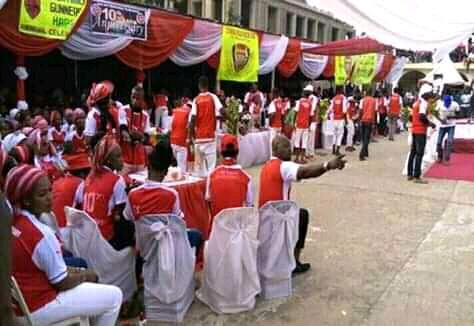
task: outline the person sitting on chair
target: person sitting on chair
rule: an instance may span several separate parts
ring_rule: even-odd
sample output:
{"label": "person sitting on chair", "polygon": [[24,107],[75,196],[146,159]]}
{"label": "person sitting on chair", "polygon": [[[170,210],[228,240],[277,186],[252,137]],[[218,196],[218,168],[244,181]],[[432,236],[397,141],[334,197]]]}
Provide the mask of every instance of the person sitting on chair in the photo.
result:
{"label": "person sitting on chair", "polygon": [[[97,281],[97,277],[92,271],[68,271],[62,255],[61,246],[52,229],[39,221],[40,216],[44,213],[49,213],[52,208],[51,184],[45,172],[38,168],[23,164],[11,170],[7,177],[5,187],[6,196],[13,207],[12,240],[12,250],[13,264],[12,273],[19,285],[35,325],[50,325],[74,317],[82,316],[95,318],[95,325],[104,326],[114,325],[117,319],[122,301],[122,292],[117,286],[93,284]],[[23,313],[17,310],[17,316]]]}

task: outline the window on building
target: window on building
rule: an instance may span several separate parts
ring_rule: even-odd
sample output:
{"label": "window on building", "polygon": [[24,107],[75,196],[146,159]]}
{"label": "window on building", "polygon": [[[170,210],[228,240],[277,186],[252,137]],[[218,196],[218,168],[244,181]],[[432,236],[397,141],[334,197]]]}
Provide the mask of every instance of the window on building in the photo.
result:
{"label": "window on building", "polygon": [[346,34],[346,38],[348,39],[352,39],[354,37],[354,33],[350,31],[349,30]]}
{"label": "window on building", "polygon": [[240,22],[242,27],[250,27],[251,18],[252,6],[252,0],[241,0],[241,20]]}
{"label": "window on building", "polygon": [[192,4],[192,15],[199,17],[202,17],[202,1],[193,1]]}
{"label": "window on building", "polygon": [[274,7],[270,6],[269,5],[267,12],[267,23],[266,30],[269,32],[274,33],[278,33],[277,27],[278,15],[278,9]]}
{"label": "window on building", "polygon": [[339,31],[338,29],[333,27],[332,29],[331,36],[331,40],[333,41],[337,41],[339,37]]}
{"label": "window on building", "polygon": [[316,37],[315,32],[315,28],[316,24],[315,20],[311,19],[308,20],[307,31],[307,39],[311,40],[315,40]]}
{"label": "window on building", "polygon": [[297,15],[296,22],[296,36],[300,37],[304,37],[304,17],[298,16]]}
{"label": "window on building", "polygon": [[323,43],[326,41],[325,35],[326,31],[326,27],[324,23],[319,22],[318,24],[317,39],[318,42]]}
{"label": "window on building", "polygon": [[293,14],[288,12],[286,15],[286,35],[289,36],[294,36],[292,35],[293,31]]}
{"label": "window on building", "polygon": [[223,21],[224,17],[222,17],[223,1],[221,0],[212,0],[211,4],[212,6],[212,18],[218,21]]}
{"label": "window on building", "polygon": [[187,14],[188,12],[188,1],[174,1],[174,6],[175,10],[181,14]]}

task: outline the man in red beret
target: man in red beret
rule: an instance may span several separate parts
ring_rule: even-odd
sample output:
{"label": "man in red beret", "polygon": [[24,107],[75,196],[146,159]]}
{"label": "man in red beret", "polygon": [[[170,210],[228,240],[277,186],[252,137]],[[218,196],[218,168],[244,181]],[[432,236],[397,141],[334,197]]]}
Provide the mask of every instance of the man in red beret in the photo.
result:
{"label": "man in red beret", "polygon": [[238,138],[233,135],[227,134],[222,137],[221,144],[221,154],[223,158],[222,164],[214,169],[210,174],[207,180],[206,198],[209,203],[212,217],[212,219],[221,211],[228,208],[243,207],[253,206],[254,201],[253,196],[252,178],[245,172],[241,166],[237,164],[237,158],[239,151]]}

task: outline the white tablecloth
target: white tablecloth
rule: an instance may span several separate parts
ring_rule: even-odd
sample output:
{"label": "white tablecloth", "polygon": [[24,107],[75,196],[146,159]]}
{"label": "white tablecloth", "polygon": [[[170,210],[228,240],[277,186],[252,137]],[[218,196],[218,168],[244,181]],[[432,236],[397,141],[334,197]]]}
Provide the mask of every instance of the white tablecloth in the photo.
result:
{"label": "white tablecloth", "polygon": [[[243,168],[247,168],[253,166],[261,164],[269,160],[271,155],[270,150],[270,131],[261,131],[259,132],[252,132],[247,134],[243,136],[239,136],[239,151],[238,162]],[[220,140],[223,134],[218,134],[218,148],[220,151]]]}

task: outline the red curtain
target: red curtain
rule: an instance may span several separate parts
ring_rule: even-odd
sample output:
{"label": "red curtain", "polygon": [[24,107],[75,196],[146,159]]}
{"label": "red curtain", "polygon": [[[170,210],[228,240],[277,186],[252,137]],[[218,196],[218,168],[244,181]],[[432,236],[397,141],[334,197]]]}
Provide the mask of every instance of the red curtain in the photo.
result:
{"label": "red curtain", "polygon": [[157,66],[167,59],[183,41],[187,34],[192,30],[193,24],[193,19],[189,17],[172,14],[157,10],[151,10],[151,13],[148,28],[148,37],[146,41],[133,41],[128,47],[115,54],[121,61],[132,68],[140,70],[147,69]]}
{"label": "red curtain", "polygon": [[288,45],[285,56],[279,64],[278,69],[279,72],[283,77],[288,78],[295,73],[298,68],[298,66],[301,56],[301,44],[300,40],[291,38]]}
{"label": "red curtain", "polygon": [[357,38],[359,39],[342,40],[340,41],[330,42],[317,47],[303,50],[303,52],[321,55],[348,56],[351,55],[356,55],[377,52],[381,52],[387,50],[389,47],[376,41],[376,40],[369,38]]}
{"label": "red curtain", "polygon": [[375,80],[377,81],[381,81],[385,80],[385,79],[391,70],[392,67],[395,61],[395,57],[391,54],[386,54],[383,61],[381,71],[376,75]]}
{"label": "red curtain", "polygon": [[[59,46],[62,41],[36,37],[18,32],[20,6],[21,2],[20,0],[9,0],[0,12],[0,46],[5,48],[15,54],[22,56],[38,56],[46,54]],[[73,31],[81,25],[88,13],[89,1],[88,1],[85,9],[76,24]]]}
{"label": "red curtain", "polygon": [[[211,68],[216,69],[219,67],[220,59],[220,50],[219,50],[206,61]],[[262,40],[263,34],[263,32],[261,32],[257,31],[259,41],[259,45],[260,45]]]}
{"label": "red curtain", "polygon": [[334,56],[329,56],[327,64],[322,74],[325,78],[329,78],[328,79],[333,77],[335,72],[335,60]]}

